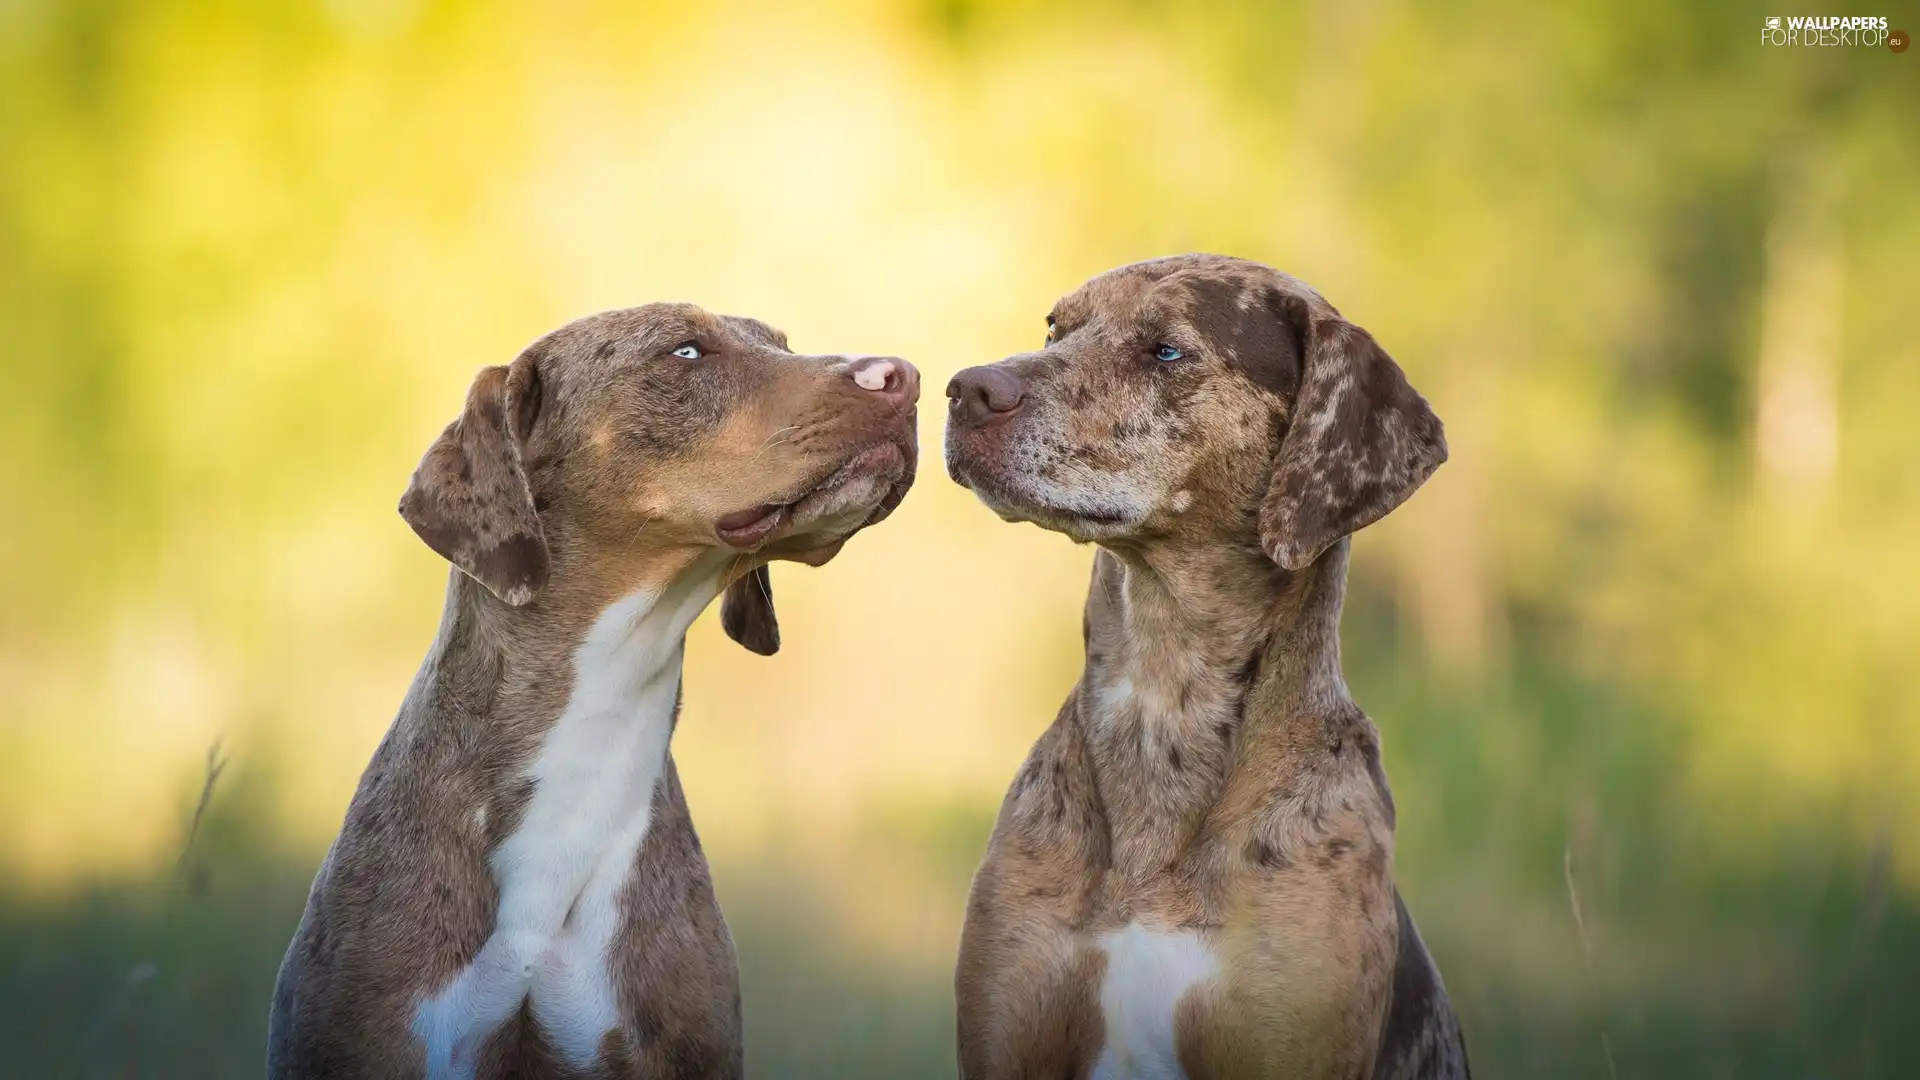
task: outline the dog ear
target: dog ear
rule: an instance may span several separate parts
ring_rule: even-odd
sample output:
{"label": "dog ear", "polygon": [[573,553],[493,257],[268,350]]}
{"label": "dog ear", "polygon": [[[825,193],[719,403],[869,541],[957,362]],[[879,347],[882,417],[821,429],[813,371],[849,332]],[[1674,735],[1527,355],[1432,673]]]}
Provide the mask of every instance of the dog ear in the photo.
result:
{"label": "dog ear", "polygon": [[542,405],[542,385],[533,357],[525,354],[511,365],[482,368],[470,389],[464,411],[427,450],[398,506],[403,518],[429,547],[511,606],[525,605],[545,586],[550,572],[550,554],[520,455]]}
{"label": "dog ear", "polygon": [[1407,499],[1447,457],[1443,426],[1426,401],[1411,387],[1401,369],[1365,330],[1345,320],[1322,301],[1287,294],[1283,303],[1301,338],[1302,374],[1259,518],[1260,539],[1267,554],[1287,570],[1304,569],[1337,540],[1377,521]]}
{"label": "dog ear", "polygon": [[765,656],[775,655],[780,645],[780,635],[771,595],[769,567],[763,564],[737,579],[727,587],[722,602],[721,616],[723,628],[729,637],[752,652]]}

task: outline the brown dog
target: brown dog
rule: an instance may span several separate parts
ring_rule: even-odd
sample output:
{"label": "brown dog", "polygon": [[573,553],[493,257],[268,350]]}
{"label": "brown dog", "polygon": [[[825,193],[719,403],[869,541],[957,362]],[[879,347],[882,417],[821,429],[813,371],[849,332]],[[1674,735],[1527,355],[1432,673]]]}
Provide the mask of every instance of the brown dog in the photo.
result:
{"label": "brown dog", "polygon": [[1465,1046],[1437,973],[1392,882],[1394,808],[1380,764],[1376,729],[1347,694],[1338,655],[1349,535],[1403,502],[1447,456],[1440,422],[1377,343],[1303,283],[1258,264],[1214,256],[1182,256],[1127,266],[1092,280],[1053,309],[1044,349],[959,373],[948,388],[947,469],[995,512],[1099,544],[1084,620],[1086,663],[1080,682],[1013,782],[972,889],[956,976],[960,1069],[966,1080],[1026,1078],[1465,1078]]}
{"label": "brown dog", "polygon": [[914,477],[917,373],[897,358],[792,355],[781,333],[750,319],[715,316],[690,305],[656,305],[583,318],[536,341],[509,366],[483,369],[460,416],[428,450],[399,509],[425,543],[454,563],[439,633],[392,728],[367,769],[282,965],[271,1014],[268,1072],[273,1078],[740,1077],[742,1054],[737,963],[667,746],[678,710],[683,638],[692,619],[724,590],[724,629],[756,653],[779,647],[765,564],[776,558],[819,564],[897,505]]}

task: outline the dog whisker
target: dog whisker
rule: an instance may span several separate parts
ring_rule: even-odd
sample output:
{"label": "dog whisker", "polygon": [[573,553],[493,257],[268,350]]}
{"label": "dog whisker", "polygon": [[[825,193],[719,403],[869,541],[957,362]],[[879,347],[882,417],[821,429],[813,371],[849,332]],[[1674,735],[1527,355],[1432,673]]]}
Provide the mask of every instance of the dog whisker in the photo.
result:
{"label": "dog whisker", "polygon": [[753,464],[758,464],[761,457],[769,450],[787,441],[783,436],[787,436],[798,430],[799,425],[789,425],[773,432],[768,439],[756,453],[753,460]]}

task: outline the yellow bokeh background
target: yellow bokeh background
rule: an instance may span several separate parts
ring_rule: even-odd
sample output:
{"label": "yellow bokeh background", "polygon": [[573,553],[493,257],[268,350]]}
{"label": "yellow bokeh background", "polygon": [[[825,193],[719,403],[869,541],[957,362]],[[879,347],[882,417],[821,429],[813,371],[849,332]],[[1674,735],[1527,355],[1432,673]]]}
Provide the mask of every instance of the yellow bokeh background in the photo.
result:
{"label": "yellow bokeh background", "polygon": [[[1007,780],[1076,677],[1088,548],[992,517],[938,463],[946,377],[1037,343],[1053,299],[1113,264],[1201,249],[1259,258],[1305,278],[1384,342],[1447,422],[1454,458],[1409,505],[1358,538],[1346,642],[1357,695],[1381,725],[1401,819],[1400,873],[1489,1076],[1894,1076],[1920,1064],[1920,826],[1909,792],[1920,777],[1920,341],[1911,319],[1920,255],[1920,60],[1883,49],[1771,49],[1755,43],[1758,8],[1598,4],[1036,4],[1007,0],[793,4],[10,3],[0,11],[0,946],[18,956],[0,982],[0,1039],[25,1075],[255,1074],[272,971],[309,877],[434,631],[446,571],[392,510],[409,472],[478,369],[579,314],[670,298],[773,322],[802,350],[901,354],[923,370],[921,481],[897,514],[823,569],[775,568],[784,651],[766,660],[733,647],[710,614],[692,632],[677,758],[745,958],[751,1070],[762,1076],[951,1074],[946,987],[967,879]],[[181,860],[210,744],[228,757],[197,856]]]}

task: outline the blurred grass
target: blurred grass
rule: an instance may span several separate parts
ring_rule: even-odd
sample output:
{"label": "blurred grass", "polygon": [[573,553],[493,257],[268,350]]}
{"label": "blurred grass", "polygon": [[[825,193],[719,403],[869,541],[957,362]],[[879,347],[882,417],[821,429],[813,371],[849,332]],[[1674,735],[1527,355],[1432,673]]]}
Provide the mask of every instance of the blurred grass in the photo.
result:
{"label": "blurred grass", "polygon": [[[1052,298],[1105,267],[1168,251],[1210,248],[1267,260],[1311,281],[1384,342],[1447,421],[1454,458],[1413,502],[1358,538],[1345,641],[1356,693],[1381,724],[1400,815],[1400,880],[1458,1003],[1483,1077],[1903,1077],[1920,1074],[1920,664],[1920,445],[1910,420],[1920,381],[1910,296],[1920,268],[1920,62],[1912,53],[1760,49],[1747,5],[1624,3],[1033,4],[1018,0],[672,5],[16,0],[0,7],[0,733],[0,1076],[203,1076],[258,1073],[269,983],[315,864],[431,636],[445,569],[391,514],[402,481],[477,369],[579,313],[670,297],[770,319],[802,349],[901,353],[937,388],[954,369],[1033,346]],[[769,661],[741,654],[705,619],[692,634],[677,755],[742,953],[752,1071],[770,1077],[949,1074],[949,974],[966,885],[1007,779],[1074,679],[1087,551],[997,521],[938,474],[939,401],[922,411],[923,481],[896,516],[820,571],[776,570],[786,650]],[[205,747],[222,735],[232,757],[183,881],[173,864],[194,809]]]}

